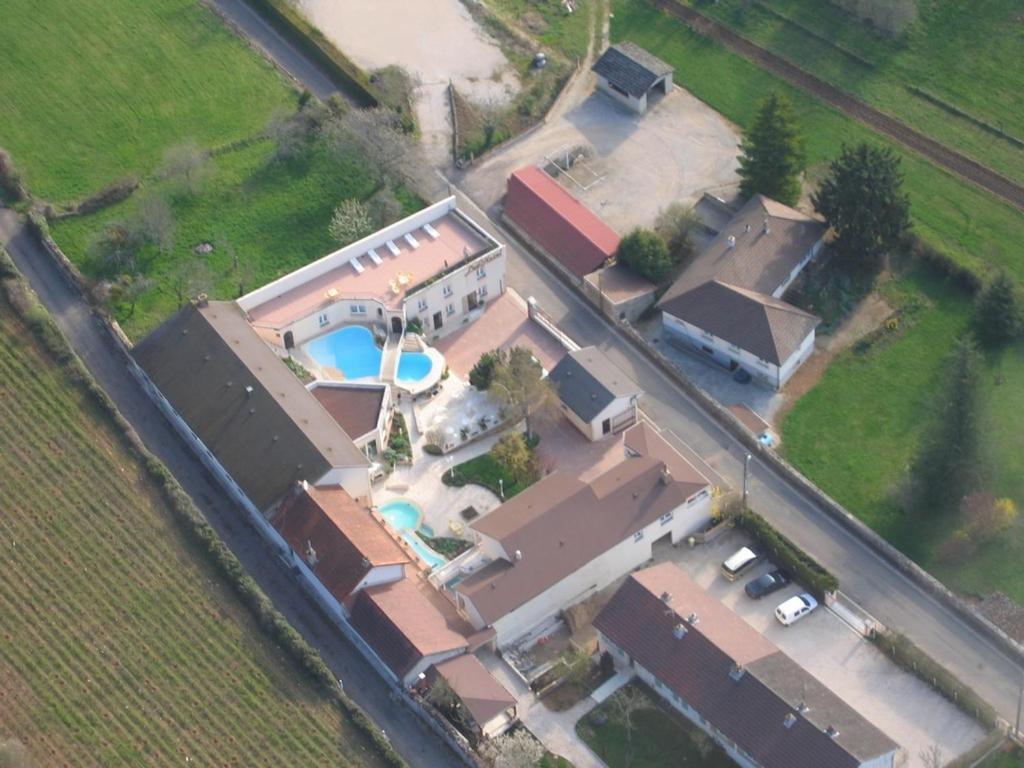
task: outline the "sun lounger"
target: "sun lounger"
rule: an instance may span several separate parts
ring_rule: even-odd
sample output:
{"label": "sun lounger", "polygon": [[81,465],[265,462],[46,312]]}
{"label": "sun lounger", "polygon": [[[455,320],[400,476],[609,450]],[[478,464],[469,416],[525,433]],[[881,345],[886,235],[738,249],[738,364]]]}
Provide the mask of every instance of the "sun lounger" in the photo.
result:
{"label": "sun lounger", "polygon": [[431,224],[427,223],[422,226],[422,228],[427,234],[431,239],[438,239],[440,235],[435,228],[433,228]]}
{"label": "sun lounger", "polygon": [[359,262],[358,257],[352,257],[349,262],[355,270],[357,274],[362,274],[365,269],[361,263]]}
{"label": "sun lounger", "polygon": [[409,245],[414,249],[419,248],[419,242],[415,239],[411,233],[404,234],[404,238]]}
{"label": "sun lounger", "polygon": [[370,249],[366,254],[374,264],[378,266],[382,264],[382,260],[374,249]]}
{"label": "sun lounger", "polygon": [[400,250],[397,246],[391,239],[386,242],[386,246],[393,256],[397,256],[400,254]]}

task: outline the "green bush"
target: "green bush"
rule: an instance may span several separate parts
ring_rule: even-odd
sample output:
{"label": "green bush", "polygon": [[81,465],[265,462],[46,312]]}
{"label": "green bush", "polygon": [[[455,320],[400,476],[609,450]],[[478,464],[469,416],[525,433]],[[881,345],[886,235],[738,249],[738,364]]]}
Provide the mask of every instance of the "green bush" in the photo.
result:
{"label": "green bush", "polygon": [[424,453],[435,456],[440,456],[443,452],[440,446],[433,444],[426,444],[423,448]]}
{"label": "green bush", "polygon": [[497,368],[505,360],[505,355],[502,350],[498,349],[488,352],[484,352],[468,374],[469,381],[472,386],[481,391],[486,391],[492,383]]}
{"label": "green bush", "polygon": [[761,516],[749,509],[741,509],[735,516],[736,525],[747,532],[770,552],[774,561],[797,581],[822,599],[826,593],[838,591],[839,586],[838,579],[777,531]]}
{"label": "green bush", "polygon": [[673,259],[664,240],[653,231],[642,229],[635,229],[620,240],[616,259],[633,271],[656,285],[660,284],[670,276],[674,263]]}

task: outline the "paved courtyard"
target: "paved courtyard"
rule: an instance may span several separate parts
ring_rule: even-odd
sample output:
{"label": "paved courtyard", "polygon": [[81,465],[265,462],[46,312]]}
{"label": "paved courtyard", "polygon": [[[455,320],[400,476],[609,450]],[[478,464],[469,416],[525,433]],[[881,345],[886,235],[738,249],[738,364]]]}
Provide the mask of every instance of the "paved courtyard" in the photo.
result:
{"label": "paved courtyard", "polygon": [[[496,152],[467,172],[462,186],[479,205],[488,210],[503,197],[508,176],[521,165],[540,164],[582,144],[593,147],[595,156],[587,165],[602,178],[586,190],[568,181],[568,190],[621,234],[637,226],[650,226],[659,211],[674,201],[694,203],[705,190],[729,197],[739,181],[736,172],[740,132],[733,124],[680,87],[655,102],[644,116],[633,115],[590,87],[582,101],[529,135]],[[581,89],[593,83],[593,75],[582,74]]]}
{"label": "paved courtyard", "polygon": [[822,607],[792,626],[784,627],[772,616],[775,606],[803,590],[795,584],[760,601],[749,600],[742,589],[745,582],[770,570],[766,562],[733,584],[720,576],[720,563],[747,541],[742,533],[733,530],[714,542],[691,549],[665,547],[655,551],[655,560],[673,560],[703,587],[729,607],[870,721],[907,750],[909,758],[906,768],[926,768],[918,755],[920,751],[934,744],[939,745],[946,761],[966,751],[985,735],[980,726],[914,676],[901,670],[833,613]]}

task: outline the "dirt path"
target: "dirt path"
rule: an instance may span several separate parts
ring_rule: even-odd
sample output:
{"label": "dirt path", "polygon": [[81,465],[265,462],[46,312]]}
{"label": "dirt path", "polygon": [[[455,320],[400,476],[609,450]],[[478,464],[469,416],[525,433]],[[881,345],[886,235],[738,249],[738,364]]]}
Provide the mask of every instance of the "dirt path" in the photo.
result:
{"label": "dirt path", "polygon": [[870,106],[776,55],[769,52],[737,33],[691,8],[679,5],[675,0],[655,0],[657,5],[682,21],[700,34],[716,41],[793,85],[831,105],[850,117],[899,142],[937,164],[1019,208],[1024,210],[1024,187],[980,163],[918,132],[893,117]]}

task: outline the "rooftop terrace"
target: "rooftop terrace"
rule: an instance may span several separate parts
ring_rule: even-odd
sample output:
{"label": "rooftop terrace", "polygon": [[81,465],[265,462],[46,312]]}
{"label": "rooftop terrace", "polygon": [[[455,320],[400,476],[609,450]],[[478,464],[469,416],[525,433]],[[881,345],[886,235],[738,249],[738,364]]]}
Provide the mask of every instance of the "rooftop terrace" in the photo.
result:
{"label": "rooftop terrace", "polygon": [[238,303],[248,314],[253,323],[278,329],[338,301],[348,299],[375,299],[394,309],[399,308],[408,292],[464,261],[499,247],[455,211],[454,198],[448,198],[325,257],[241,298]]}

